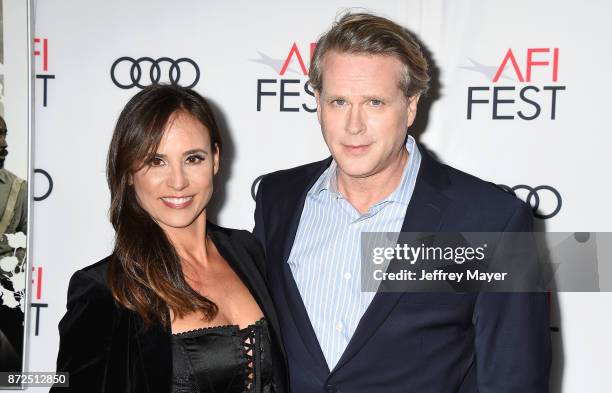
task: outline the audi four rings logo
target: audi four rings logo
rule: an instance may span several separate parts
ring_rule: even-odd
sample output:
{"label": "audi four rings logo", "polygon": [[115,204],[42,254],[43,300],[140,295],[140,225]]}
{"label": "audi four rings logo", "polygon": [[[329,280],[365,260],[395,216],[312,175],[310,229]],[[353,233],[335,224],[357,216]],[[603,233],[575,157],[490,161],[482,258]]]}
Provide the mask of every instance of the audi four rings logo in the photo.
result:
{"label": "audi four rings logo", "polygon": [[[158,84],[161,82],[168,82],[173,85],[179,85],[189,88],[193,88],[198,82],[200,78],[200,71],[198,66],[192,59],[186,58],[180,58],[176,60],[167,57],[163,57],[156,59],[149,57],[143,57],[136,59],[125,56],[117,59],[112,65],[110,71],[110,75],[113,82],[117,87],[124,89],[130,89],[134,87],[143,88],[149,84]],[[167,81],[165,78],[167,72]],[[150,83],[146,83],[147,79]]]}
{"label": "audi four rings logo", "polygon": [[[534,216],[540,219],[548,219],[557,215],[561,209],[562,205],[562,198],[560,193],[553,187],[546,185],[541,185],[536,187],[532,187],[527,185],[518,185],[511,187],[502,184],[498,185],[503,189],[518,197],[517,191],[526,191],[527,193],[525,198],[525,202],[530,205],[531,205]],[[554,200],[550,206],[555,206],[550,213],[542,213],[539,211],[541,203],[545,198],[547,201]]]}

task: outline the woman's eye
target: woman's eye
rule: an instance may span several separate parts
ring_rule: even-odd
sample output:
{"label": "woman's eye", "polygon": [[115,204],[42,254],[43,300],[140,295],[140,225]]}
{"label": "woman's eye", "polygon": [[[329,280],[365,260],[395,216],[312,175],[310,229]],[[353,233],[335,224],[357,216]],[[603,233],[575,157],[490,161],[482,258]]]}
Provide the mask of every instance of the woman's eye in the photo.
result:
{"label": "woman's eye", "polygon": [[159,157],[154,157],[150,159],[149,164],[152,166],[160,166],[164,164],[163,160]]}
{"label": "woman's eye", "polygon": [[204,160],[204,157],[195,155],[187,157],[186,162],[190,164],[196,164]]}

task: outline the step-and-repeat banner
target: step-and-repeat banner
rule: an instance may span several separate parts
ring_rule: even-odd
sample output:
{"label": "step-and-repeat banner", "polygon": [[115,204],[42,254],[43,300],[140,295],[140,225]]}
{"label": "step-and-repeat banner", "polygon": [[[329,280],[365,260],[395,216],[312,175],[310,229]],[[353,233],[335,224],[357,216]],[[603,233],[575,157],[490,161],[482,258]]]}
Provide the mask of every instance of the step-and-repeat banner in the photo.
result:
{"label": "step-and-repeat banner", "polygon": [[[431,61],[433,84],[429,96],[420,103],[418,119],[411,132],[441,160],[457,168],[506,187],[531,204],[539,230],[569,232],[612,231],[610,134],[609,125],[611,80],[609,76],[612,3],[603,1],[531,1],[441,0],[281,2],[148,1],[41,1],[34,1],[35,117],[33,234],[29,371],[54,370],[58,343],[57,324],[65,310],[67,283],[73,272],[106,256],[112,248],[113,231],[108,221],[109,196],[105,178],[106,153],[116,118],[126,102],[145,85],[164,82],[190,86],[211,100],[224,130],[225,150],[212,208],[212,218],[225,227],[253,228],[254,192],[261,174],[321,159],[328,155],[315,114],[315,99],[306,78],[314,41],[346,7],[362,7],[404,25],[419,37]],[[551,392],[594,393],[610,391],[610,293],[561,293],[552,295],[551,335],[555,346]],[[587,247],[610,247],[593,237],[575,237]],[[610,267],[600,267],[600,278],[612,277]]]}

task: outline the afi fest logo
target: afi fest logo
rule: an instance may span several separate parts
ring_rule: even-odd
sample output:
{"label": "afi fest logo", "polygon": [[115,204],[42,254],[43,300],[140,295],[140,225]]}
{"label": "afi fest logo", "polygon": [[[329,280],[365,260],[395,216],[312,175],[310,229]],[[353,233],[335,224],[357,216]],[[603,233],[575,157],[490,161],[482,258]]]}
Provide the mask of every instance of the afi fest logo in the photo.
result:
{"label": "afi fest logo", "polygon": [[42,80],[42,106],[47,108],[48,102],[48,81],[56,78],[55,75],[49,73],[49,42],[48,38],[35,37],[33,41],[33,56],[41,59],[40,61],[36,61],[36,71],[35,78],[38,80]]}
{"label": "afi fest logo", "polygon": [[[314,98],[314,92],[308,81],[308,69],[306,59],[309,65],[317,43],[310,43],[307,51],[300,47],[294,42],[285,56],[281,58],[273,58],[258,51],[260,58],[249,60],[268,66],[273,70],[277,77],[257,79],[257,111],[277,109],[281,112],[297,112],[304,111],[312,113],[316,111],[316,104]],[[308,57],[303,56],[308,52]]]}
{"label": "afi fest logo", "polygon": [[33,266],[32,268],[31,281],[33,292],[31,296],[31,307],[36,311],[33,311],[33,320],[34,332],[35,336],[39,335],[40,328],[41,312],[42,309],[48,308],[48,303],[41,302],[42,297],[43,279],[43,267],[39,266]]}
{"label": "afi fest logo", "polygon": [[[478,118],[490,118],[494,120],[513,120],[517,118],[524,120],[545,119],[555,120],[560,92],[566,90],[566,86],[558,85],[560,48],[529,48],[524,51],[508,48],[498,66],[489,67],[470,59],[473,65],[462,68],[482,73],[492,80],[490,86],[469,86],[467,93],[467,119]],[[514,81],[511,85],[505,84],[509,81]]]}

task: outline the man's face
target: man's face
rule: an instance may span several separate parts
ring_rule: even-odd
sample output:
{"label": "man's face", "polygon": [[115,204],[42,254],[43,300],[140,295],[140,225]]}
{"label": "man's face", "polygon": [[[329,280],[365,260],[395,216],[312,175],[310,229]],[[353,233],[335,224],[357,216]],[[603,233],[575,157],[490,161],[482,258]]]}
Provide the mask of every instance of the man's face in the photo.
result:
{"label": "man's face", "polygon": [[402,157],[407,129],[413,122],[415,117],[418,97],[406,98],[399,86],[399,82],[403,71],[403,64],[393,56],[344,54],[332,51],[325,55],[323,62],[322,90],[314,93],[317,103],[317,114],[326,144],[343,174],[353,178],[365,178],[381,172]]}
{"label": "man's face", "polygon": [[5,159],[8,153],[7,147],[8,147],[6,140],[6,138],[7,134],[5,130],[4,132],[0,131],[0,168],[3,168],[4,166]]}

